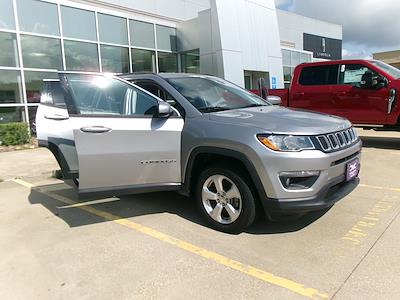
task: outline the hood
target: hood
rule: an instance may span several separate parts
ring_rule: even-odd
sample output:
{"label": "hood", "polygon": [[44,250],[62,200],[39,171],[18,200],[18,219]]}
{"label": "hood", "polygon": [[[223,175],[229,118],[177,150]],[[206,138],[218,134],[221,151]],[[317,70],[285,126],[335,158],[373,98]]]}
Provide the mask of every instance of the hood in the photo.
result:
{"label": "hood", "polygon": [[340,117],[318,113],[308,111],[285,108],[277,106],[266,106],[262,107],[257,107],[210,113],[210,119],[214,121],[235,124],[245,125],[257,127],[267,132],[278,134],[311,135],[316,135],[334,132],[346,129],[352,126],[351,122],[346,119]]}

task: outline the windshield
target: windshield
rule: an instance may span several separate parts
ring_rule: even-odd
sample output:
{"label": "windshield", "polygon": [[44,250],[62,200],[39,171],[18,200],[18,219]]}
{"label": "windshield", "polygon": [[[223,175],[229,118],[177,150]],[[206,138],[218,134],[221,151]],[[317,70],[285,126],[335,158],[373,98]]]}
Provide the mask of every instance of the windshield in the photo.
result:
{"label": "windshield", "polygon": [[371,61],[372,64],[393,77],[396,79],[400,79],[400,70],[392,66],[380,61]]}
{"label": "windshield", "polygon": [[195,107],[200,111],[204,113],[250,107],[263,106],[270,105],[270,103],[259,97],[233,84],[221,79],[212,77],[184,77],[180,78],[171,78],[167,81],[178,91]]}

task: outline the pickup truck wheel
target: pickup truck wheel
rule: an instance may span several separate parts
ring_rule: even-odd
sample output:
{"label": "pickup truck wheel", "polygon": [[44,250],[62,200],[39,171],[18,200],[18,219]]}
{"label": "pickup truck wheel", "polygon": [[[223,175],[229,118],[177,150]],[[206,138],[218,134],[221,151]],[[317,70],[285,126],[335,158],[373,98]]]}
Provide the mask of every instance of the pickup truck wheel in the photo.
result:
{"label": "pickup truck wheel", "polygon": [[205,218],[211,226],[218,230],[226,232],[234,233],[242,231],[253,223],[256,215],[255,203],[254,198],[245,180],[232,170],[218,167],[214,167],[204,170],[200,175],[196,189],[196,197],[197,203]]}

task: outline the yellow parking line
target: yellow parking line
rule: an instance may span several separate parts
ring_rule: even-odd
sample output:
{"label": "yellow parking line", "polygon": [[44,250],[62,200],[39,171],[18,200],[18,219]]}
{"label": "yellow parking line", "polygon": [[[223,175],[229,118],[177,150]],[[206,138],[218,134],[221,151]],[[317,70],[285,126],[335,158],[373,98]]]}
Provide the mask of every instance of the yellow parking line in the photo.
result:
{"label": "yellow parking line", "polygon": [[[321,298],[330,298],[327,294],[320,292],[314,288],[310,288],[296,282],[273,274],[229,258],[212,251],[200,247],[158,231],[151,228],[128,220],[113,214],[87,206],[79,206],[77,208],[97,216],[142,233],[146,235],[197,255],[204,258],[211,260],[219,264],[238,271],[273,285],[281,287],[303,296],[316,299]],[[66,204],[71,205],[77,204],[78,203],[60,195],[50,192],[45,191],[39,187],[36,187],[30,183],[17,178],[12,181],[29,188],[33,188],[41,193]]]}
{"label": "yellow parking line", "polygon": [[23,180],[16,178],[11,180],[12,181],[19,184],[29,188],[33,188],[36,186],[32,184]]}
{"label": "yellow parking line", "polygon": [[400,192],[400,188],[394,188],[388,187],[376,186],[364,184],[359,184],[360,187],[370,188],[372,189],[385,190],[397,192]]}

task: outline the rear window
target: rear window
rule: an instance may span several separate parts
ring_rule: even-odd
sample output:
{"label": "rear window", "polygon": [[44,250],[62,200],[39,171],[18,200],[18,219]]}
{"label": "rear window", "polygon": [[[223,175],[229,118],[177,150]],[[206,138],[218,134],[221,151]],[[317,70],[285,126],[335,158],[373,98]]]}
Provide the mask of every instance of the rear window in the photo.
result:
{"label": "rear window", "polygon": [[338,80],[338,73],[339,65],[325,65],[327,66],[304,67],[301,72],[299,82],[299,84],[307,86],[328,85],[336,85]]}

